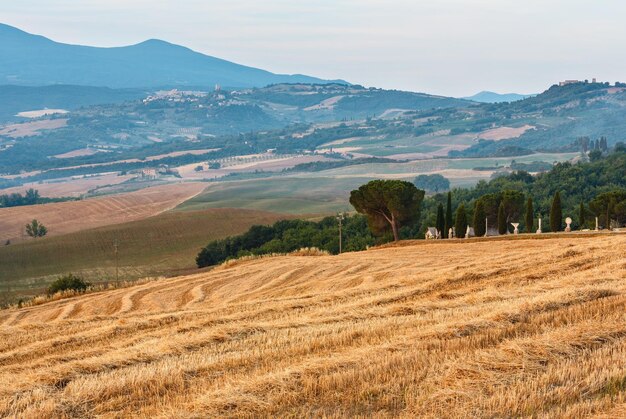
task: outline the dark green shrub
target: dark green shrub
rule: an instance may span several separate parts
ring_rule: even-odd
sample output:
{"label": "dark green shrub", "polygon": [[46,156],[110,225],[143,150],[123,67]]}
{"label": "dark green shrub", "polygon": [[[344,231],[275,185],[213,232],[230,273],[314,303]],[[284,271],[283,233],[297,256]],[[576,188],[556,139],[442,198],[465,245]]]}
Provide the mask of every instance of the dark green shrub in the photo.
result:
{"label": "dark green shrub", "polygon": [[48,295],[52,295],[58,292],[71,290],[79,292],[83,292],[87,290],[91,285],[91,284],[85,281],[81,278],[73,275],[74,274],[70,274],[65,276],[60,277],[56,280],[49,286],[47,291]]}

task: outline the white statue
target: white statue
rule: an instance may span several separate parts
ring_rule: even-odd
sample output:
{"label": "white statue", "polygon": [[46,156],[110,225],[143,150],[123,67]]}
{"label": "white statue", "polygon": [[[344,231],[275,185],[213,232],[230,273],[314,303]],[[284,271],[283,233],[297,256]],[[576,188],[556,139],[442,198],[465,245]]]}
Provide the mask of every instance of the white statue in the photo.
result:
{"label": "white statue", "polygon": [[595,218],[596,224],[596,226],[595,231],[599,231],[599,221],[598,217]]}
{"label": "white statue", "polygon": [[542,220],[540,217],[538,220],[538,231],[537,229],[536,234],[542,234]]}
{"label": "white statue", "polygon": [[519,234],[519,232],[518,228],[520,224],[521,223],[511,223],[511,224],[514,228],[514,233],[515,235]]}
{"label": "white statue", "polygon": [[567,217],[565,221],[567,226],[566,225],[565,232],[572,232],[571,225],[573,221],[570,217]]}

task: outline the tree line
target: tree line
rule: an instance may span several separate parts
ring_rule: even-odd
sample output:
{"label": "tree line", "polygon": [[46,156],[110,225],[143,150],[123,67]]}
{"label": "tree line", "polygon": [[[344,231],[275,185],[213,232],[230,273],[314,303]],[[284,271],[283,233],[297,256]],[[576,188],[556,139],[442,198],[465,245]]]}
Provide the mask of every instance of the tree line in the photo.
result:
{"label": "tree line", "polygon": [[17,193],[6,194],[0,195],[0,208],[9,207],[14,207],[32,205],[56,202],[61,202],[76,199],[74,198],[53,198],[41,197],[38,191],[31,188],[24,193],[24,195]]}
{"label": "tree line", "polygon": [[[307,247],[314,247],[335,254],[339,253],[338,219],[334,217],[327,217],[318,222],[302,220],[281,220],[270,226],[253,226],[244,234],[210,242],[206,247],[201,250],[196,259],[197,266],[201,268],[218,264],[227,260],[245,256],[292,252]],[[343,246],[343,251],[358,251],[381,242],[372,235],[369,229],[365,218],[358,215],[351,215],[342,220]]]}
{"label": "tree line", "polygon": [[[591,161],[574,163],[567,162],[554,165],[549,171],[533,176],[526,172],[519,171],[487,181],[481,181],[473,188],[456,188],[451,191],[451,206],[457,209],[462,203],[467,208],[468,218],[473,220],[477,205],[480,200],[479,209],[484,212],[490,226],[498,226],[498,213],[502,203],[505,222],[519,222],[526,231],[531,230],[528,206],[530,199],[535,222],[540,215],[544,221],[544,230],[554,230],[550,224],[550,214],[555,198],[558,193],[563,215],[573,218],[575,228],[595,228],[595,220],[597,216],[601,227],[609,228],[611,223],[623,225],[626,221],[624,198],[626,191],[626,147],[618,145],[611,152]],[[438,205],[445,206],[449,197],[445,194],[437,194],[424,201],[424,215],[420,221],[423,226],[435,226]]]}

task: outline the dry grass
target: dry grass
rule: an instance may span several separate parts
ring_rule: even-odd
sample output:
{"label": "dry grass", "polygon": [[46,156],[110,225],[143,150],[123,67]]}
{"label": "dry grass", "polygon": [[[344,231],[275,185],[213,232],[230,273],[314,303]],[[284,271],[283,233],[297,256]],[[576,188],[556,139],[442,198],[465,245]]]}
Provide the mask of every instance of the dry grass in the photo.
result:
{"label": "dry grass", "polygon": [[251,259],[200,274],[57,301],[30,308],[0,312],[0,416],[31,417],[268,417],[344,416],[463,417],[621,417],[626,409],[626,236],[617,234],[588,237],[412,244],[338,256],[301,257],[291,256]]}
{"label": "dry grass", "polygon": [[175,207],[181,203],[200,193],[207,186],[201,183],[180,183],[157,186],[123,194],[75,201],[18,207],[0,208],[0,241],[10,240],[15,241],[23,237],[24,225],[34,219],[41,221],[48,229],[49,236],[69,233],[87,229],[143,219],[158,214]]}
{"label": "dry grass", "polygon": [[16,138],[39,135],[41,130],[52,130],[64,127],[67,125],[67,119],[54,119],[50,120],[40,120],[29,122],[0,126],[0,136],[6,136],[12,138]]}
{"label": "dry grass", "polygon": [[312,247],[304,247],[290,253],[288,253],[292,256],[329,256],[330,254],[328,251],[319,249],[320,248]]}
{"label": "dry grass", "polygon": [[536,127],[527,124],[521,127],[513,128],[515,127],[502,127],[491,129],[484,131],[478,135],[478,138],[489,140],[493,140],[498,141],[504,139],[517,138],[524,134],[527,131],[536,129]]}
{"label": "dry grass", "polygon": [[159,215],[132,222],[84,230],[79,232],[0,247],[0,308],[7,302],[14,302],[41,294],[57,277],[71,272],[94,284],[114,281],[116,277],[114,243],[118,243],[118,264],[121,277],[130,280],[151,276],[166,276],[170,277],[197,272],[195,259],[200,249],[210,241],[244,233],[253,225],[268,225],[282,219],[291,217],[274,213],[228,208],[197,211],[167,212]]}
{"label": "dry grass", "polygon": [[68,178],[62,181],[54,179],[40,183],[38,182],[30,182],[13,188],[0,189],[0,194],[20,193],[23,194],[30,188],[38,190],[41,196],[53,198],[64,197],[80,197],[99,187],[103,187],[113,185],[118,185],[138,176],[134,174],[126,175],[120,175],[117,173],[107,173],[95,176],[74,178]]}

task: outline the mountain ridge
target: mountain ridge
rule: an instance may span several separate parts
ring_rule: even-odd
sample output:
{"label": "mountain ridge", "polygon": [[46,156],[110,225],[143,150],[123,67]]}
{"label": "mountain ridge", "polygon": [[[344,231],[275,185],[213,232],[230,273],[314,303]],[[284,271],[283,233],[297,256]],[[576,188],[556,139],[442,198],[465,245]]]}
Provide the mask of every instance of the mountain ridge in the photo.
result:
{"label": "mountain ridge", "polygon": [[278,74],[200,53],[184,46],[157,39],[150,39],[133,45],[114,47],[98,47],[60,43],[41,35],[31,34],[13,26],[0,23],[0,83],[27,86],[38,86],[59,84],[121,88],[158,88],[194,86],[212,87],[217,84],[235,88],[260,87],[277,83],[335,83],[350,84],[343,80],[327,80],[300,74]]}

